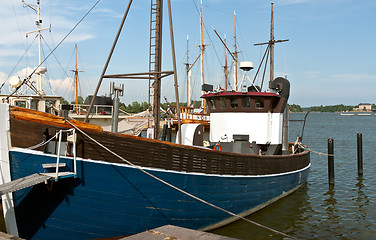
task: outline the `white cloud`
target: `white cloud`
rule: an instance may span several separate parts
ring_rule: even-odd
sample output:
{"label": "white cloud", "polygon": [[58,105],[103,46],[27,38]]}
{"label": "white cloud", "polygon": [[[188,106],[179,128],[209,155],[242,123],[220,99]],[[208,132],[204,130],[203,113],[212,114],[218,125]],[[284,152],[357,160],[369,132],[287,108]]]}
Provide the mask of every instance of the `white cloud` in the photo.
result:
{"label": "white cloud", "polygon": [[66,78],[64,79],[57,79],[53,80],[53,79],[48,80],[49,84],[50,84],[53,91],[54,92],[58,94],[58,93],[62,93],[60,94],[64,95],[68,92],[70,92],[74,91],[73,79],[71,78]]}
{"label": "white cloud", "polygon": [[25,52],[19,49],[1,49],[0,52],[0,57],[16,56],[22,56],[24,53]]}
{"label": "white cloud", "polygon": [[364,81],[376,81],[376,75],[368,74],[335,74],[337,75],[333,75],[333,78],[338,81],[351,81],[355,83],[355,82]]}
{"label": "white cloud", "polygon": [[[13,0],[2,0],[0,3],[0,12],[2,19],[6,19],[6,25],[2,28],[2,32],[0,38],[0,45],[8,46],[17,46],[17,44],[28,45],[34,38],[36,33],[31,33],[28,38],[25,37],[27,32],[36,30],[35,22],[36,18],[35,12],[26,7],[22,7],[22,3],[13,3]],[[47,28],[51,25],[51,30],[55,41],[59,41],[75,26],[82,14],[82,12],[75,9],[68,12],[65,8],[56,4],[47,3],[41,4],[41,15],[42,23],[41,28]],[[80,27],[79,31],[73,33],[76,34],[71,41],[81,41],[93,38],[96,36],[89,33],[93,24],[89,22],[84,22]],[[47,36],[48,31],[43,31],[42,35]]]}
{"label": "white cloud", "polygon": [[[46,88],[51,88],[52,92],[52,94],[59,94],[64,95],[70,92],[74,91],[73,79],[68,77],[64,79],[53,79],[45,80],[45,76],[44,79],[45,84],[44,89],[46,93],[50,90],[45,88],[47,84],[49,86]],[[15,76],[19,76],[21,80],[23,80],[32,73],[34,69],[30,67],[27,67],[13,74],[9,77]],[[9,75],[3,72],[0,72],[0,87],[3,82],[5,82],[7,86],[7,84],[9,79],[7,79],[8,76]],[[31,82],[32,82],[34,86],[36,86],[37,76],[35,73],[31,78]],[[7,92],[9,92],[7,87],[3,86],[2,93]],[[26,86],[22,88],[26,91]]]}
{"label": "white cloud", "polygon": [[320,74],[320,72],[316,71],[307,71],[305,74],[306,77],[309,78],[317,78]]}

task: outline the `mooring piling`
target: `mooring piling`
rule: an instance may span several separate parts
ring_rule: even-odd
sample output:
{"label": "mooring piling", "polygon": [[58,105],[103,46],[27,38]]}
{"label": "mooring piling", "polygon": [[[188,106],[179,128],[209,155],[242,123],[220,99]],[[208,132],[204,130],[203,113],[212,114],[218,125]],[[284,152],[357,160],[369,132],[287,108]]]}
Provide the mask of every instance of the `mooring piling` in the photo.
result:
{"label": "mooring piling", "polygon": [[363,175],[363,162],[362,139],[362,135],[361,133],[357,133],[357,159],[358,171],[358,175]]}
{"label": "mooring piling", "polygon": [[334,185],[335,181],[334,183],[334,141],[331,137],[329,140],[328,138],[328,171],[329,181],[329,185]]}

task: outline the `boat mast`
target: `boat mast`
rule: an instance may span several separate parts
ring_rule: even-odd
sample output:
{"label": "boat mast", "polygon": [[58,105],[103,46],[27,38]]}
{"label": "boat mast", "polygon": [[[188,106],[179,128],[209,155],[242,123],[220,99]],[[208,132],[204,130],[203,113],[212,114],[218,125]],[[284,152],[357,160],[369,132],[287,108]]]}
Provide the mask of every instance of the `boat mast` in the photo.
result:
{"label": "boat mast", "polygon": [[[89,114],[94,104],[95,98],[99,90],[101,83],[104,78],[129,79],[146,79],[144,80],[154,79],[153,85],[154,93],[153,111],[154,123],[154,138],[159,139],[160,107],[160,87],[162,78],[174,74],[174,81],[177,109],[178,127],[180,130],[180,114],[178,90],[176,65],[175,52],[173,33],[172,18],[170,0],[167,0],[168,4],[170,28],[170,36],[173,65],[174,71],[161,71],[161,65],[162,57],[161,59],[162,33],[162,0],[155,0],[156,4],[152,0],[151,7],[151,15],[156,17],[150,19],[151,25],[151,32],[156,34],[149,37],[152,38],[154,42],[149,42],[153,45],[155,52],[150,52],[154,59],[149,59],[149,67],[154,65],[154,69],[150,69],[149,72],[143,73],[116,74],[108,75],[105,74],[121,32],[130,8],[132,0],[129,0],[128,5],[119,28],[113,44],[99,80],[87,113],[85,117],[85,122],[89,122]],[[179,131],[178,138],[181,143],[181,135]]]}
{"label": "boat mast", "polygon": [[[37,0],[37,5],[29,4],[22,1],[23,5],[28,7],[35,11],[37,14],[37,19],[36,23],[37,27],[37,30],[31,31],[26,33],[26,37],[27,36],[31,33],[35,32],[37,33],[38,45],[38,60],[39,58],[38,66],[41,66],[42,61],[41,56],[41,31],[50,29],[50,27],[42,29],[41,30],[41,25],[42,21],[40,18],[40,2],[41,1]],[[37,72],[37,94],[44,95],[44,93],[42,83],[43,79],[42,78],[42,74],[41,72]]]}
{"label": "boat mast", "polygon": [[237,44],[236,29],[236,13],[234,10],[234,43],[235,41],[234,48],[234,62],[233,60],[234,66],[234,87],[235,91],[237,91],[237,87],[238,83],[237,78],[238,80],[237,74],[238,58]]}
{"label": "boat mast", "polygon": [[255,46],[260,45],[264,45],[268,44],[269,46],[269,53],[270,61],[269,59],[270,67],[270,72],[269,89],[271,88],[271,84],[274,79],[274,44],[277,43],[289,41],[288,39],[284,40],[275,40],[274,37],[274,20],[273,7],[274,3],[271,3],[271,21],[270,34],[270,38],[269,42],[259,43],[253,45]]}
{"label": "boat mast", "polygon": [[76,107],[76,111],[78,111],[78,72],[82,72],[83,71],[78,71],[78,67],[77,54],[77,44],[75,44],[75,69],[71,71],[73,71],[75,75],[74,80],[75,78],[75,91]]}
{"label": "boat mast", "polygon": [[270,38],[270,74],[269,89],[271,86],[271,84],[274,79],[274,46],[275,42],[274,35],[274,20],[273,7],[273,3],[271,3],[271,21]]}
{"label": "boat mast", "polygon": [[[201,80],[203,86],[205,84],[204,69],[204,53],[206,45],[204,45],[203,34],[203,15],[202,0],[201,0],[201,4],[200,19],[200,27],[201,43],[200,47],[201,57]],[[202,106],[205,113],[206,104],[205,99],[202,99]],[[204,93],[206,92],[202,91],[202,95],[206,94]]]}
{"label": "boat mast", "polygon": [[[36,24],[37,26],[38,44],[38,49],[39,59],[38,66],[42,65],[41,64],[41,39],[40,26],[41,22],[40,15],[40,7],[39,0],[37,2],[37,20]],[[38,78],[37,83],[37,87],[38,93],[42,94],[43,93],[42,84],[42,74],[39,73],[37,74]]]}
{"label": "boat mast", "polygon": [[77,61],[77,44],[75,44],[75,72],[74,70],[75,74],[75,87],[76,103],[76,110],[78,107],[78,76]]}
{"label": "boat mast", "polygon": [[160,110],[161,78],[161,64],[162,56],[161,58],[162,50],[162,43],[161,45],[162,37],[162,20],[163,0],[156,0],[155,7],[155,40],[154,38],[155,48],[154,71],[155,73],[153,77],[154,78],[153,87],[153,105],[154,135],[154,139],[158,139],[159,137]]}
{"label": "boat mast", "polygon": [[190,105],[190,96],[189,92],[190,88],[189,73],[190,70],[189,65],[189,47],[188,42],[189,44],[189,38],[187,34],[187,50],[186,54],[187,56],[186,61],[187,59],[186,64],[186,71],[187,87],[187,107],[191,106]]}
{"label": "boat mast", "polygon": [[226,34],[224,37],[225,48],[224,46],[225,56],[225,63],[224,67],[225,83],[225,91],[227,91],[227,84],[228,72],[227,57],[226,41]]}
{"label": "boat mast", "polygon": [[227,92],[228,73],[227,56],[227,51],[230,54],[233,59],[234,62],[237,62],[235,57],[232,52],[228,49],[226,42],[226,34],[224,40],[220,37],[217,31],[213,28],[214,31],[223,44],[225,49],[225,64],[224,68],[225,78],[225,89]]}
{"label": "boat mast", "polygon": [[89,122],[89,116],[99,90],[102,82],[105,77],[106,77],[105,74],[112,56],[117,42],[119,38],[120,34],[124,24],[130,8],[133,0],[129,0],[128,5],[124,14],[120,25],[116,36],[114,41],[107,59],[101,74],[100,78],[98,82],[89,107],[87,112],[85,118],[84,122]]}
{"label": "boat mast", "polygon": [[178,85],[177,74],[176,62],[175,49],[174,40],[173,29],[172,16],[171,5],[171,1],[167,0],[168,6],[169,23],[170,35],[170,40],[172,57],[173,69],[174,79],[174,83],[176,102],[176,110],[177,108],[176,114],[177,112],[178,127],[177,131],[178,131],[177,135],[178,143],[182,144],[181,124],[180,108],[179,97]]}

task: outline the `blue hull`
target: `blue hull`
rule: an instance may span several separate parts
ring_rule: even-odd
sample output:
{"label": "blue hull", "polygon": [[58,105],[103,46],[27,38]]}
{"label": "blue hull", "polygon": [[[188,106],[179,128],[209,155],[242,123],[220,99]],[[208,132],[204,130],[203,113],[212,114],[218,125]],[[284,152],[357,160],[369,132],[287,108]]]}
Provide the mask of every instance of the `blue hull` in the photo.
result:
{"label": "blue hull", "polygon": [[[137,169],[124,164],[106,163],[97,161],[77,159],[77,178],[66,178],[53,183],[39,185],[13,193],[17,225],[20,237],[30,239],[91,239],[129,235],[164,225],[169,224],[195,229],[201,229],[209,227],[230,217],[229,215],[202,203],[156,180]],[[309,167],[289,173],[261,176],[239,176],[199,174],[151,169],[146,171],[198,197],[227,210],[238,214],[252,211],[266,205],[298,187],[305,182],[308,176]],[[17,179],[41,171],[42,163],[56,163],[56,157],[32,151],[23,152],[20,148],[10,151],[11,175],[12,179]],[[62,158],[70,168],[71,158]]]}

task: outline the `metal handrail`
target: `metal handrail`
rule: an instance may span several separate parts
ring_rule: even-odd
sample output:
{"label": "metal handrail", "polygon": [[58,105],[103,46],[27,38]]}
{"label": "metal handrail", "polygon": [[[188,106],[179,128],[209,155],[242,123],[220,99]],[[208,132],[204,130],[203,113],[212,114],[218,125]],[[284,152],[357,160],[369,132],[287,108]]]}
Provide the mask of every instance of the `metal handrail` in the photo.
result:
{"label": "metal handrail", "polygon": [[[76,145],[76,129],[71,129],[67,131],[71,131],[73,135],[73,168],[74,177],[77,177],[77,165],[76,160],[77,162]],[[61,146],[63,130],[60,130],[58,134],[59,135],[58,142],[58,147],[56,169],[55,181],[58,181],[59,175],[60,156],[61,152]],[[65,130],[64,132],[66,132]]]}

